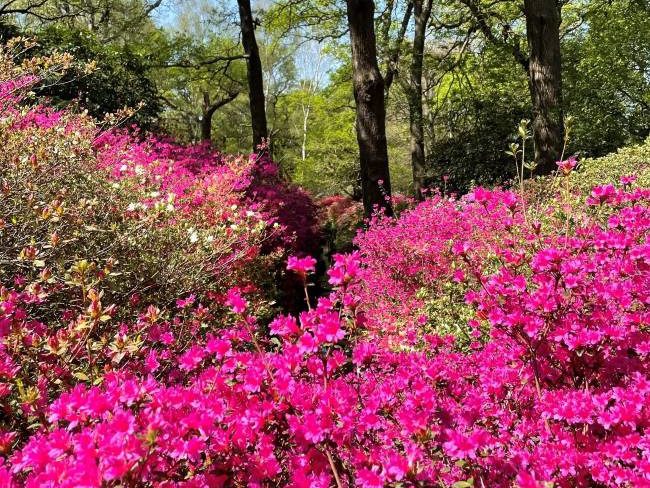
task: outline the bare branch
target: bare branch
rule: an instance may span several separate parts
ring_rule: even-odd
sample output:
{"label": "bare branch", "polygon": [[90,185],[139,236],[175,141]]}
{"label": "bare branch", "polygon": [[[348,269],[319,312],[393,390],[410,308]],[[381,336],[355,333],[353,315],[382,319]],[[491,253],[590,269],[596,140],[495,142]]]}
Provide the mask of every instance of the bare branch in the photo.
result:
{"label": "bare branch", "polygon": [[159,65],[154,65],[150,67],[154,68],[198,68],[215,64],[223,62],[229,63],[233,61],[243,59],[247,59],[249,55],[243,54],[238,55],[226,56],[217,56],[210,59],[209,60],[193,62],[187,61],[181,61],[173,63],[167,63]]}
{"label": "bare branch", "polygon": [[395,76],[398,70],[399,58],[403,42],[413,10],[413,2],[409,1],[401,24],[395,44],[392,49],[388,58],[385,79],[385,99],[388,99],[389,91]]}

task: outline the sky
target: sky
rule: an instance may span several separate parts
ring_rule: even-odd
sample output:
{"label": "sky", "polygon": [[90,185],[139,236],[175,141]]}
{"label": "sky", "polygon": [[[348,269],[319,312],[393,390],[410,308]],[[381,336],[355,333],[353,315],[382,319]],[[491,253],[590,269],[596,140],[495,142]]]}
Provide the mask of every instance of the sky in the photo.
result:
{"label": "sky", "polygon": [[[163,0],[162,4],[155,12],[154,18],[157,23],[162,26],[167,26],[174,25],[179,12],[184,9],[193,8],[201,8],[201,4],[210,6],[214,5],[221,4],[228,8],[233,14],[237,12],[237,4],[236,0],[220,0],[216,1],[206,0]],[[265,8],[274,3],[273,0],[251,0],[253,10],[261,8]]]}

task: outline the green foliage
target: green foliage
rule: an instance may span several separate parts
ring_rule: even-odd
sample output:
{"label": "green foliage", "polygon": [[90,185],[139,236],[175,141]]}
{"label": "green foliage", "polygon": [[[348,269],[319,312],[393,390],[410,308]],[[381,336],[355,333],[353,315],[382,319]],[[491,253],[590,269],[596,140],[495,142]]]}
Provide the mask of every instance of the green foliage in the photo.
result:
{"label": "green foliage", "polygon": [[618,0],[607,4],[591,7],[587,14],[588,28],[580,29],[575,37],[571,37],[563,44],[565,104],[565,112],[574,116],[576,120],[571,149],[592,156],[604,155],[624,145],[641,142],[650,134],[650,7],[648,3],[631,0]]}
{"label": "green foliage", "polygon": [[146,43],[151,33],[156,30],[151,14],[164,3],[156,0],[21,0],[16,2],[5,2],[4,7],[23,9],[27,7],[28,13],[13,19],[19,24],[34,33],[53,25],[72,30],[81,30],[91,32],[103,44],[138,46]]}
{"label": "green foliage", "polygon": [[[166,106],[161,117],[161,126],[169,133],[179,140],[189,142],[201,140],[201,119],[211,105],[243,91],[246,85],[246,65],[243,59],[220,61],[214,60],[240,54],[237,40],[226,36],[206,35],[204,39],[178,33],[166,33],[160,44],[161,48],[158,53],[158,65],[164,67],[153,70],[152,75],[156,81],[162,98]],[[239,144],[238,124],[233,124],[232,120],[241,120],[243,114],[233,117],[229,105],[219,108],[213,118],[213,138],[221,150],[233,149],[235,153],[249,145]],[[247,103],[245,95],[237,98],[232,104],[242,105]],[[221,114],[230,113],[230,123],[222,123]],[[228,145],[228,139],[237,141],[233,147]]]}
{"label": "green foliage", "polygon": [[[442,186],[442,177],[448,175],[447,190],[463,192],[478,184],[490,185],[503,183],[517,174],[512,158],[505,154],[509,142],[514,141],[516,125],[530,113],[526,84],[526,74],[514,61],[509,54],[488,45],[482,53],[469,55],[428,92],[426,103],[430,114],[428,164],[428,179],[431,186]],[[440,61],[433,56],[428,56],[427,63],[431,78],[440,68]]]}
{"label": "green foliage", "polygon": [[457,338],[459,346],[463,349],[468,349],[471,342],[471,329],[467,324],[473,317],[473,310],[465,301],[465,295],[468,289],[464,285],[452,282],[444,282],[439,290],[434,291],[427,288],[421,288],[415,296],[423,302],[422,312],[427,320],[422,326],[424,332],[437,334],[441,336],[451,335]]}
{"label": "green foliage", "polygon": [[588,196],[593,187],[608,184],[621,186],[621,177],[628,176],[636,176],[634,186],[647,187],[650,183],[650,137],[644,143],[624,147],[608,155],[595,158],[586,158],[580,161],[576,169],[570,173],[569,178],[539,177],[525,182],[525,193],[537,217],[542,221],[548,218],[545,210],[552,201],[559,198],[568,203],[568,207],[576,208],[584,204],[584,198],[577,196]]}
{"label": "green foliage", "polygon": [[[149,75],[145,57],[128,46],[101,43],[93,33],[83,30],[67,28],[62,26],[51,26],[42,31],[35,33],[39,46],[36,51],[45,54],[56,51],[70,52],[77,60],[95,62],[97,69],[90,74],[74,69],[67,73],[61,83],[40,89],[37,94],[51,98],[55,105],[64,105],[75,102],[100,121],[107,114],[116,112],[126,107],[139,108],[132,121],[144,128],[148,128],[155,124],[161,108],[156,87]],[[28,55],[36,54],[31,50]]]}
{"label": "green foliage", "polygon": [[[349,68],[347,65],[334,74],[331,83],[311,97],[311,109],[307,135],[306,156],[304,161],[300,159],[300,148],[297,143],[293,157],[295,162],[292,175],[296,182],[320,195],[339,193],[353,195],[358,192],[358,152],[354,125],[355,117]],[[298,92],[287,97],[288,110],[295,115],[294,124],[295,128],[302,128],[302,106],[304,102],[304,93]]]}
{"label": "green foliage", "polygon": [[[303,90],[294,90],[285,95],[283,108],[289,115],[289,122],[283,137],[293,139],[293,145],[286,144],[281,159],[295,181],[319,196],[337,194],[360,197],[358,150],[356,135],[354,102],[351,78],[351,65],[347,62],[341,64],[329,73],[329,83],[310,94]],[[395,192],[408,192],[412,179],[410,166],[408,140],[408,126],[397,106],[394,111],[388,111],[387,136],[392,185]],[[304,161],[301,155],[303,110],[308,103],[310,107]]]}
{"label": "green foliage", "polygon": [[647,188],[650,184],[650,137],[644,143],[621,148],[615,152],[599,158],[587,158],[581,161],[574,182],[583,190],[587,190],[594,186],[610,183],[617,184],[622,176],[634,175],[638,178],[635,185]]}
{"label": "green foliage", "polygon": [[[95,117],[144,102],[134,120],[142,127],[156,127],[184,142],[200,140],[206,108],[237,93],[235,99],[216,109],[212,117],[211,141],[218,149],[232,154],[250,150],[250,120],[245,59],[234,59],[242,54],[235,3],[228,0],[186,0],[175,5],[155,22],[146,0],[51,0],[38,11],[44,18],[29,17],[24,25],[37,35],[44,53],[57,49],[72,52],[78,60],[96,60],[99,69],[89,75],[73,71],[64,84],[40,91],[61,104],[76,100]],[[515,129],[521,118],[532,118],[527,72],[512,52],[527,56],[526,28],[520,6],[508,0],[470,2],[482,13],[485,26],[478,26],[466,2],[447,0],[435,3],[432,21],[428,27],[423,78],[428,185],[462,193],[475,185],[498,185],[515,177],[513,160],[505,152],[516,136]],[[335,0],[279,0],[256,4],[256,34],[263,65],[267,115],[273,153],[283,172],[318,196],[337,193],[359,198],[358,161],[350,55],[343,4]],[[566,153],[597,158],[626,145],[642,143],[650,133],[650,11],[646,0],[615,0],[605,3],[588,0],[562,4],[563,112],[574,117],[574,128]],[[393,190],[410,195],[412,184],[409,142],[408,105],[403,89],[408,80],[413,18],[401,44],[397,43],[406,1],[375,1],[377,46],[380,67],[385,74],[394,50],[399,47],[399,62],[387,105],[387,135]],[[45,18],[65,8],[76,14],[50,21]],[[0,36],[6,38],[14,27],[2,26]],[[319,77],[313,72],[318,63]]]}

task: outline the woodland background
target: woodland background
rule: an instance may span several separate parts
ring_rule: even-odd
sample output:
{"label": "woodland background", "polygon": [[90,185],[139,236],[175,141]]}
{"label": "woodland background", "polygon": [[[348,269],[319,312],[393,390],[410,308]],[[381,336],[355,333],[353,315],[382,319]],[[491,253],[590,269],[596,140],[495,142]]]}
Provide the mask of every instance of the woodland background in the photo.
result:
{"label": "woodland background", "polygon": [[[218,150],[232,154],[251,150],[251,124],[246,67],[237,2],[225,0],[5,0],[0,6],[3,39],[20,34],[37,37],[42,52],[67,51],[82,60],[95,60],[100,69],[89,75],[68,74],[69,82],[39,91],[59,104],[76,103],[98,117],[126,106],[140,108],[133,121],[144,129],[167,133],[183,143],[209,139]],[[412,195],[414,182],[409,142],[414,118],[422,133],[421,178],[425,186],[467,191],[473,184],[498,184],[515,176],[516,168],[506,150],[517,137],[519,120],[533,118],[526,63],[530,56],[526,28],[526,5],[510,0],[466,0],[420,1],[384,0],[376,2],[374,20],[378,65],[384,79],[386,107],[386,134],[393,190]],[[350,52],[345,3],[332,0],[252,1],[252,12],[262,72],[264,104],[273,157],[284,174],[316,195],[343,193],[358,199],[361,192]],[[558,31],[561,54],[561,94],[558,117],[573,117],[571,135],[565,153],[595,158],[625,145],[643,142],[650,132],[650,6],[646,0],[572,0],[546,3],[554,8],[561,21]],[[415,17],[420,24],[422,116],[418,119],[412,108],[414,82],[414,53],[418,53]]]}

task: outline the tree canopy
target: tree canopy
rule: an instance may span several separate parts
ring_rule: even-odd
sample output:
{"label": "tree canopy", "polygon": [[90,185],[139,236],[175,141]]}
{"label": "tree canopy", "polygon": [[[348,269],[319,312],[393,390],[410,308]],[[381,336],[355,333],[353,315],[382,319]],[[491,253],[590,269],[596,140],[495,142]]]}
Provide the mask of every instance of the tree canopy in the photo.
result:
{"label": "tree canopy", "polygon": [[[464,192],[476,184],[499,184],[513,177],[517,171],[506,151],[517,136],[516,129],[522,119],[530,119],[533,141],[529,163],[539,173],[551,171],[560,152],[596,157],[631,143],[643,141],[650,133],[650,6],[646,0],[584,0],[515,2],[475,0],[380,0],[370,3],[374,40],[363,41],[375,46],[377,70],[383,84],[385,111],[373,120],[385,121],[386,161],[393,189],[400,193],[422,195],[422,190],[443,186]],[[98,117],[126,106],[140,107],[135,122],[159,129],[184,142],[208,140],[219,149],[245,153],[265,138],[284,174],[318,195],[339,192],[360,200],[366,179],[361,148],[367,131],[359,126],[359,94],[355,103],[354,80],[370,80],[356,71],[346,10],[361,8],[338,0],[286,0],[250,2],[250,17],[246,17],[248,1],[200,0],[177,2],[170,0],[15,0],[0,5],[3,39],[20,33],[37,38],[40,51],[66,50],[85,60],[95,59],[101,69],[89,75],[72,74],[65,86],[43,92],[63,103],[76,102]],[[537,35],[536,26],[551,14],[558,20],[556,33]],[[565,140],[564,117],[572,116],[571,136]]]}

